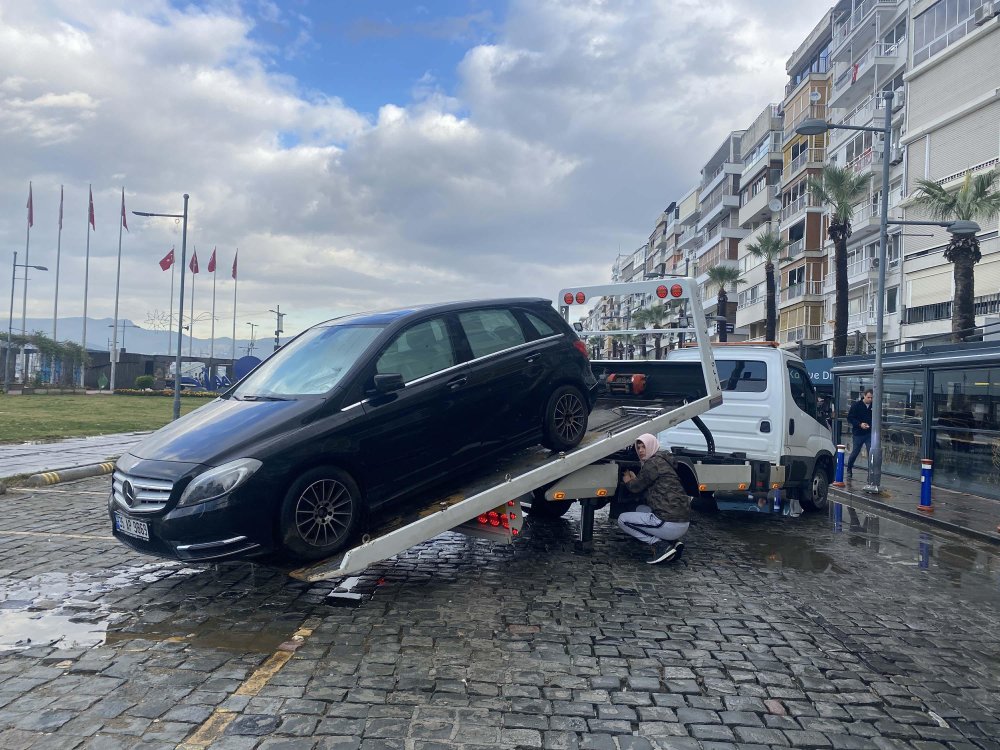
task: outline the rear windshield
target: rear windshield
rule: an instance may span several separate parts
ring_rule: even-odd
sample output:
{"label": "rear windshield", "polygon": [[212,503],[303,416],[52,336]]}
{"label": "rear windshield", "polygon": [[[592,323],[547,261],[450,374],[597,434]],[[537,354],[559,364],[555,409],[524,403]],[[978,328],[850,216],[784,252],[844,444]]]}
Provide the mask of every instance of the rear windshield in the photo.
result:
{"label": "rear windshield", "polygon": [[744,360],[717,360],[716,365],[723,391],[748,392],[765,392],[767,385],[767,372],[766,363],[762,361]]}
{"label": "rear windshield", "polygon": [[295,338],[263,363],[237,386],[232,395],[238,398],[253,396],[262,397],[283,397],[325,394],[331,390],[366,351],[371,343],[383,330],[383,326],[327,326],[312,328]]}

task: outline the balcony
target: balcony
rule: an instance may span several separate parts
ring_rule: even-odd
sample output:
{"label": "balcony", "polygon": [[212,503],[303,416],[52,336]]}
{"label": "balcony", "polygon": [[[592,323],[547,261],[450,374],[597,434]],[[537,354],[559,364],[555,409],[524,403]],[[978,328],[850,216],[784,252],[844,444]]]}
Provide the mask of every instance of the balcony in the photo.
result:
{"label": "balcony", "polygon": [[860,176],[873,174],[873,170],[881,169],[883,156],[882,150],[879,144],[878,148],[870,148],[866,150],[860,155],[846,165],[846,168]]}
{"label": "balcony", "polygon": [[[843,109],[834,110],[831,122],[835,124],[840,124],[861,127],[873,127],[882,128],[884,124],[884,102],[880,96],[871,95],[845,115]],[[840,144],[849,138],[857,135],[857,131],[837,129],[831,129],[828,133],[828,148],[831,152]]]}
{"label": "balcony", "polygon": [[781,290],[780,301],[783,303],[791,302],[806,296],[822,296],[823,292],[823,280],[806,281],[793,284]]}
{"label": "balcony", "polygon": [[802,212],[809,208],[822,209],[822,204],[810,192],[802,195],[781,209],[781,222],[784,223],[795,217]]}
{"label": "balcony", "polygon": [[[850,44],[855,48],[863,46],[873,41],[878,28],[882,28],[884,23],[894,15],[900,0],[865,0],[858,4],[854,11],[835,18],[833,22],[833,32],[831,46],[831,60],[841,60],[850,55]],[[877,13],[879,24],[872,21]]]}
{"label": "balcony", "polygon": [[778,189],[776,185],[771,185],[760,191],[749,199],[740,209],[738,216],[738,224],[743,225],[758,217],[763,217],[770,214],[769,204],[774,200],[778,199]]}
{"label": "balcony", "polygon": [[848,322],[847,327],[849,332],[869,327],[874,328],[877,324],[874,311],[869,311],[850,314],[848,317]]}
{"label": "balcony", "polygon": [[790,262],[803,254],[804,250],[804,238],[801,238],[790,243],[787,247],[785,254],[781,258],[781,262]]}
{"label": "balcony", "polygon": [[807,119],[819,119],[826,120],[828,115],[828,109],[826,104],[811,104],[802,108],[802,110],[795,114],[788,113],[785,119],[783,133],[783,140],[787,142],[796,135],[795,128]]}
{"label": "balcony", "polygon": [[698,223],[698,227],[703,229],[721,216],[733,210],[739,208],[739,196],[732,193],[727,187],[727,190],[714,197],[710,198],[710,202],[701,204],[701,219]]}
{"label": "balcony", "polygon": [[[847,274],[849,288],[855,286],[860,283],[866,283],[876,278],[878,271],[877,265],[872,257],[862,257],[848,263]],[[834,270],[827,274],[823,281],[823,287],[826,292],[831,292],[836,290],[836,276]],[[834,262],[831,256],[831,265]]]}
{"label": "balcony", "polygon": [[[830,104],[844,108],[852,108],[869,96],[877,87],[879,80],[886,78],[889,70],[903,66],[906,61],[906,49],[907,41],[903,39],[895,43],[876,43],[869,47],[862,55],[852,62],[848,61],[836,63],[834,67],[834,82],[830,96]],[[880,67],[882,72],[877,72]]]}
{"label": "balcony", "polygon": [[800,326],[785,330],[779,332],[779,338],[781,343],[792,343],[800,341],[820,341],[822,338],[822,324]]}
{"label": "balcony", "polygon": [[696,246],[701,234],[696,227],[692,226],[685,230],[681,235],[678,241],[678,247],[684,249]]}
{"label": "balcony", "polygon": [[822,168],[825,158],[825,149],[820,147],[811,147],[803,149],[796,157],[794,157],[782,173],[782,180],[783,184],[789,184],[796,175],[804,168],[813,168],[818,169]]}

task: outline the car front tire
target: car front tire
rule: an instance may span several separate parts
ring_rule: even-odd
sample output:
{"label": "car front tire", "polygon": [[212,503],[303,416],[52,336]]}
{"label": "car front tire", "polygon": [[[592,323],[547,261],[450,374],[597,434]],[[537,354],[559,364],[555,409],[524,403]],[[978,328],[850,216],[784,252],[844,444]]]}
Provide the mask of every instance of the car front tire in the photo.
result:
{"label": "car front tire", "polygon": [[362,495],[356,483],[347,473],[334,467],[318,467],[304,473],[290,487],[282,503],[280,517],[280,540],[283,551],[289,556],[302,561],[320,560],[333,555],[345,548],[360,527],[363,511]]}
{"label": "car front tire", "polygon": [[543,416],[543,445],[553,451],[568,451],[580,444],[586,432],[589,412],[586,397],[580,389],[571,385],[564,385],[557,388],[549,397]]}
{"label": "car front tire", "polygon": [[802,500],[805,505],[815,510],[823,510],[828,506],[829,476],[826,469],[822,466],[817,465],[808,484],[803,487],[802,494]]}

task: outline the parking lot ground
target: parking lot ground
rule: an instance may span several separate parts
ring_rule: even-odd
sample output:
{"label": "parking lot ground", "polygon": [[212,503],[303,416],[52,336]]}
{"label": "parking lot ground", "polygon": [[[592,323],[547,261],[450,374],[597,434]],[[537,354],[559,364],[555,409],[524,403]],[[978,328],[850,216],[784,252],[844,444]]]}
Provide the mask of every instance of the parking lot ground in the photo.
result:
{"label": "parking lot ground", "polygon": [[192,566],[142,557],[112,540],[105,508],[108,478],[103,477],[47,488],[12,491],[0,501],[0,742],[2,748],[468,748],[845,748],[997,748],[1000,735],[1000,562],[994,550],[922,531],[853,507],[791,519],[728,514],[696,515],[682,560],[672,566],[647,566],[643,547],[624,537],[600,512],[592,556],[573,554],[577,519],[531,524],[512,548],[448,533],[368,571],[355,582],[361,601],[327,599],[333,584],[304,584],[259,564]]}

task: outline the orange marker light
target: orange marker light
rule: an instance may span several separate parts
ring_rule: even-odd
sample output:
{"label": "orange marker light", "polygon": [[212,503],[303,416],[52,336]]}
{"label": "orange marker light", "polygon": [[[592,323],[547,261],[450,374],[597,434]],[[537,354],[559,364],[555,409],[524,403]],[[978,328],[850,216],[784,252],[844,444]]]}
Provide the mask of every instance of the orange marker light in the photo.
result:
{"label": "orange marker light", "polygon": [[565,492],[561,491],[558,491],[553,494],[553,498],[556,500],[560,500],[565,499]]}
{"label": "orange marker light", "polygon": [[608,495],[608,490],[603,488],[599,488],[596,492],[596,496],[600,497],[604,497]]}
{"label": "orange marker light", "polygon": [[708,489],[706,484],[700,484],[698,488],[699,488],[699,491],[707,491],[707,489]]}

